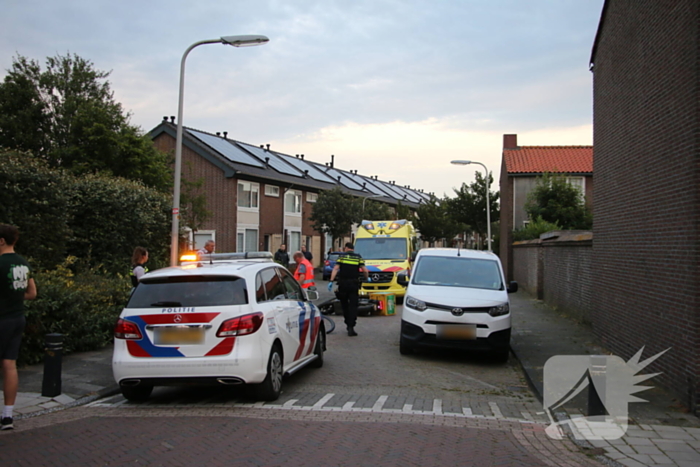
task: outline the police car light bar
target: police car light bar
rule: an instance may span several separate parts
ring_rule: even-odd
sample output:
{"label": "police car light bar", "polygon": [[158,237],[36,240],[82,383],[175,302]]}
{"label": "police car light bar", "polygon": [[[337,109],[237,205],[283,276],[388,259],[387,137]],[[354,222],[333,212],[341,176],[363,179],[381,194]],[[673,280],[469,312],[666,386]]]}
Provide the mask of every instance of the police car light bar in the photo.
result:
{"label": "police car light bar", "polygon": [[243,260],[252,260],[273,261],[273,254],[266,251],[261,251],[259,252],[248,252],[226,253],[200,254],[202,255],[193,254],[186,254],[181,256],[180,260],[184,263],[196,262],[203,263],[228,261]]}

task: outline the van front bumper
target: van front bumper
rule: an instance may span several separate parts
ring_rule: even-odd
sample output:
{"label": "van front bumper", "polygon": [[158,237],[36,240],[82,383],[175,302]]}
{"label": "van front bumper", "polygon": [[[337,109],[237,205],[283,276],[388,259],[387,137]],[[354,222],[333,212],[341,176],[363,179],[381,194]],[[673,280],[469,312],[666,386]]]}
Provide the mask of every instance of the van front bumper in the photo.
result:
{"label": "van front bumper", "polygon": [[416,347],[424,347],[491,351],[504,350],[509,348],[511,332],[511,328],[491,332],[487,337],[478,337],[474,339],[462,340],[438,339],[436,334],[427,333],[419,326],[402,320],[401,325],[401,338],[406,340],[409,345]]}

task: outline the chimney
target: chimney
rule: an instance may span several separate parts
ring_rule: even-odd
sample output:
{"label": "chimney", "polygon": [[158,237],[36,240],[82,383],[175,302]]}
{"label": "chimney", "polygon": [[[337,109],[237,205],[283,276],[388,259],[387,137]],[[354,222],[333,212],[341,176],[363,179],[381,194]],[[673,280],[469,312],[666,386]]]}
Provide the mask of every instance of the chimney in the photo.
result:
{"label": "chimney", "polygon": [[307,169],[305,170],[304,171],[305,177],[308,178],[309,170]]}
{"label": "chimney", "polygon": [[175,123],[175,116],[172,116],[170,117],[171,123]]}
{"label": "chimney", "polygon": [[270,144],[266,144],[266,149],[268,152],[270,148]]}
{"label": "chimney", "polygon": [[300,157],[303,161],[304,159],[304,154],[301,154]]}
{"label": "chimney", "polygon": [[299,158],[299,154],[297,154],[294,156],[298,159]]}
{"label": "chimney", "polygon": [[163,122],[166,122],[166,124],[168,120],[168,116],[164,116],[163,118]]}
{"label": "chimney", "polygon": [[216,132],[216,136],[219,137],[220,137],[221,133],[220,132]]}
{"label": "chimney", "polygon": [[334,155],[331,155],[331,159],[330,166],[332,169],[334,166]]}
{"label": "chimney", "polygon": [[503,149],[515,149],[518,147],[517,140],[517,134],[504,134],[503,137]]}
{"label": "chimney", "polygon": [[258,146],[262,149],[264,149],[264,145],[263,146],[262,144]]}
{"label": "chimney", "polygon": [[226,131],[224,131],[223,134],[224,139],[227,139],[227,136],[228,132]]}

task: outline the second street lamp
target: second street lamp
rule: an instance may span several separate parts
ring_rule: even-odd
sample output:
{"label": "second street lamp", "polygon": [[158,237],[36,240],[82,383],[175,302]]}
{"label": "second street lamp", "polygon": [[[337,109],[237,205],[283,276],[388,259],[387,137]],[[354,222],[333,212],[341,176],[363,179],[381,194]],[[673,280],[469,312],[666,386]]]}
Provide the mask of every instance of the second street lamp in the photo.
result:
{"label": "second street lamp", "polygon": [[482,163],[476,161],[464,160],[453,160],[450,164],[457,165],[463,165],[476,164],[480,165],[484,168],[485,172],[486,196],[487,227],[487,237],[488,251],[492,251],[491,236],[490,209],[490,197],[489,193],[490,189],[490,177],[489,172],[486,166]]}
{"label": "second street lamp", "polygon": [[175,154],[174,181],[172,217],[171,244],[171,249],[170,266],[176,266],[178,262],[179,244],[179,224],[180,190],[182,157],[183,119],[184,84],[185,64],[187,56],[191,50],[200,45],[218,43],[240,47],[259,45],[269,42],[269,40],[266,36],[260,35],[239,35],[235,36],[224,36],[218,39],[205,40],[197,42],[188,47],[184,53],[181,60],[180,75],[178,109]]}

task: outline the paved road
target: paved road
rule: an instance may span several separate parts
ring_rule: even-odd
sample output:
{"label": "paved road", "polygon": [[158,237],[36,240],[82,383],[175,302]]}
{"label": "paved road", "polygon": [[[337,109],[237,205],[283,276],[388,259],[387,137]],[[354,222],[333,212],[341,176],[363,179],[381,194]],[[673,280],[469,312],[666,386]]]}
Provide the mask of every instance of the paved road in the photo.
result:
{"label": "paved road", "polygon": [[347,337],[340,317],[334,317],[339,327],[328,338],[328,349],[323,369],[308,368],[286,379],[281,399],[270,404],[248,399],[237,388],[157,388],[147,404],[130,403],[118,395],[84,406],[24,420],[11,436],[0,435],[0,454],[13,465],[121,465],[126,464],[171,465],[451,465],[555,466],[600,465],[585,454],[600,454],[583,450],[568,440],[550,440],[544,433],[547,421],[513,357],[504,365],[478,353],[426,352],[401,357],[397,348],[401,306],[395,316],[360,317],[357,329],[359,337]]}

